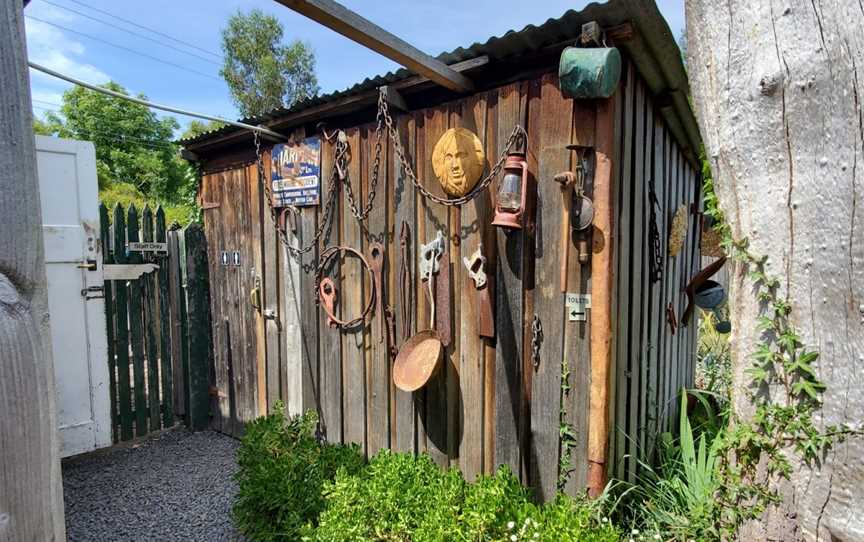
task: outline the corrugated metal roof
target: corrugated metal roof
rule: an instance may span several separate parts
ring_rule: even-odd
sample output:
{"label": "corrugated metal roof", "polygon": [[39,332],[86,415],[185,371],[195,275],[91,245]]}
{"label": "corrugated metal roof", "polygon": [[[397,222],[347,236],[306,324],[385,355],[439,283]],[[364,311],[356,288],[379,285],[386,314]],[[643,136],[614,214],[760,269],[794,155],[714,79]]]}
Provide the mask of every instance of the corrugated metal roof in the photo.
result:
{"label": "corrugated metal roof", "polygon": [[[668,93],[682,94],[681,98],[673,97],[672,101],[683,131],[682,135],[692,149],[698,149],[701,143],[695,121],[687,101],[689,90],[680,51],[670,30],[653,0],[612,0],[604,4],[592,3],[580,11],[570,10],[558,18],[548,20],[539,26],[529,25],[518,31],[511,30],[500,36],[490,38],[486,41],[438,55],[438,59],[448,65],[487,55],[492,63],[534,52],[549,46],[575,40],[580,36],[582,23],[595,20],[603,27],[610,27],[630,22],[637,31],[637,38],[621,46],[633,59],[641,75],[655,94]],[[264,124],[315,106],[361,93],[414,76],[414,72],[404,69],[367,79],[344,90],[321,95],[298,102],[289,107],[280,108],[262,115],[243,118],[242,122],[252,124]],[[212,138],[243,130],[233,126],[226,126],[180,142],[185,145],[199,145]]]}

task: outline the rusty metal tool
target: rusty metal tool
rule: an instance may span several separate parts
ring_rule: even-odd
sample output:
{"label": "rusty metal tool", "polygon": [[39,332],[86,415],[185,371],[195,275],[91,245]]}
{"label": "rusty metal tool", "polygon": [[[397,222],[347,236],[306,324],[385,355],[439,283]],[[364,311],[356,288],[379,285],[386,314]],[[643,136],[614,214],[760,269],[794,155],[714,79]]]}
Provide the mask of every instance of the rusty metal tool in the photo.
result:
{"label": "rusty metal tool", "polygon": [[400,238],[401,260],[400,258],[399,277],[400,315],[402,327],[400,340],[405,341],[410,337],[412,326],[412,318],[411,301],[413,293],[413,284],[411,271],[410,248],[410,242],[411,236],[409,222],[403,221],[401,227]]}
{"label": "rusty metal tool", "polygon": [[[407,392],[413,392],[424,386],[434,375],[437,370],[443,346],[434,328],[421,331],[410,338],[401,346],[395,360],[393,370],[393,382],[400,389]],[[434,323],[436,319],[435,297],[433,279],[430,272],[429,278],[426,280],[430,299],[430,323]]]}
{"label": "rusty metal tool", "polygon": [[561,292],[566,294],[567,288],[567,272],[569,259],[570,239],[570,221],[573,190],[576,180],[576,175],[570,171],[567,171],[556,174],[553,180],[559,184],[562,195],[562,216],[560,232],[560,250],[559,254],[560,262],[560,272],[559,283]]}
{"label": "rusty metal tool", "polygon": [[477,292],[478,310],[478,334],[482,337],[495,338],[494,313],[492,306],[488,279],[485,270],[486,259],[482,252],[482,245],[479,245],[477,249],[470,258],[463,258],[463,262],[467,269],[469,277],[474,281],[475,288]]}
{"label": "rusty metal tool", "polygon": [[437,312],[435,323],[435,328],[437,331],[441,342],[444,347],[449,346],[452,338],[451,319],[451,292],[450,273],[449,250],[446,247],[442,252],[439,270],[435,285],[435,289]]}
{"label": "rusty metal tool", "polygon": [[384,304],[383,283],[382,279],[383,269],[384,247],[378,242],[370,243],[369,250],[369,260],[375,283],[376,307],[376,315],[379,319],[380,323],[380,331],[379,344],[382,343],[387,332],[386,317],[384,313]]}

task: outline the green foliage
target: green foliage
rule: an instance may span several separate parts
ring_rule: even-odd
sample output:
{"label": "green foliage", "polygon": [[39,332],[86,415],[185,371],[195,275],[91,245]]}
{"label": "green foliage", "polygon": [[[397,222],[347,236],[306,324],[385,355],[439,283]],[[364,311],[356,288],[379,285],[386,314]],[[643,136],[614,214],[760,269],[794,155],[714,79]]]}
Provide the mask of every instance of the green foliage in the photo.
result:
{"label": "green foliage", "polygon": [[[173,117],[158,118],[148,107],[75,86],[64,93],[60,115],[49,113],[34,129],[60,137],[92,141],[95,146],[100,189],[116,183],[127,183],[134,186],[149,198],[170,203],[179,203],[190,191],[194,193],[196,186],[188,183],[198,180],[189,177],[189,165],[180,158],[177,146],[172,143],[173,133],[179,126]],[[109,82],[103,87],[127,95],[126,90],[117,83]],[[147,97],[139,94],[143,100]]]}
{"label": "green foliage", "polygon": [[554,541],[563,540],[609,542],[619,540],[621,533],[601,516],[603,501],[589,501],[561,495],[552,503],[541,507],[533,503],[528,492],[505,466],[493,476],[482,476],[473,484],[466,483],[457,469],[442,470],[426,455],[397,454],[384,450],[377,455],[361,473],[353,475],[341,472],[326,490],[327,507],[320,517],[320,527],[306,539],[324,542],[378,540],[424,542],[509,541],[513,540]]}
{"label": "green foliage", "polygon": [[696,376],[695,380],[697,388],[714,393],[720,397],[729,399],[732,379],[731,368],[730,335],[718,332],[715,327],[716,319],[713,313],[704,313],[699,320],[698,334]]}
{"label": "green foliage", "polygon": [[226,125],[225,123],[218,121],[203,122],[198,120],[192,120],[188,125],[185,131],[180,135],[180,140],[192,139],[206,133],[219,129]]}
{"label": "green foliage", "polygon": [[[128,209],[131,203],[139,209],[143,209],[145,205],[149,204],[151,208],[155,208],[154,202],[146,197],[143,193],[133,186],[125,183],[112,183],[107,187],[99,190],[99,200],[109,209],[113,209],[118,202],[124,209]],[[165,213],[166,225],[176,223],[183,225],[196,221],[201,210],[195,205],[160,203]]]}
{"label": "green foliage", "polygon": [[260,541],[283,540],[297,541],[303,533],[311,532],[325,504],[322,491],[325,481],[332,480],[338,471],[344,476],[358,472],[365,462],[357,446],[338,446],[318,442],[313,434],[319,420],[313,411],[287,420],[284,414],[284,405],[277,403],[272,414],[258,419],[248,424],[237,455],[239,470],[236,476],[239,487],[233,510],[233,516],[238,530],[251,539]]}
{"label": "green foliage", "polygon": [[726,415],[718,415],[709,401],[697,392],[691,396],[704,408],[702,423],[694,429],[687,414],[688,394],[682,389],[681,407],[679,415],[679,435],[677,441],[668,433],[660,437],[659,461],[656,467],[641,462],[638,482],[629,498],[636,523],[646,532],[659,534],[663,539],[686,540],[718,540],[717,519],[720,512],[715,497],[721,483],[717,466],[719,460],[718,451],[726,420]]}
{"label": "green foliage", "polygon": [[284,33],[281,23],[274,17],[255,9],[246,14],[239,12],[231,17],[222,32],[222,49],[224,53],[224,63],[220,73],[226,82],[236,105],[244,116],[259,115],[283,106],[289,106],[298,101],[314,95],[319,91],[314,71],[315,57],[309,45],[296,40],[288,45],[282,43]]}

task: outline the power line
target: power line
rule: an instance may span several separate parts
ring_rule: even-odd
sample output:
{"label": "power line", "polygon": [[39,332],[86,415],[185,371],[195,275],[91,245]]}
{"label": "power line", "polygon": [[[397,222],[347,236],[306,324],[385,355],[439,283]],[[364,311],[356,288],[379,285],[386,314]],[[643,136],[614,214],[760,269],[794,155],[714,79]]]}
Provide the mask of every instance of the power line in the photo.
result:
{"label": "power line", "polygon": [[220,65],[220,63],[213,60],[193,52],[187,51],[165,42],[137,32],[127,29],[105,20],[97,18],[80,11],[55,3],[49,0],[41,0],[45,3],[70,12],[113,28],[150,41],[170,49],[195,57],[211,64]]}
{"label": "power line", "polygon": [[161,36],[176,42],[214,56],[221,59],[221,55],[215,53],[174,37],[165,33],[113,14],[109,12],[92,6],[78,0],[67,0],[81,6],[108,16],[134,26]]}
{"label": "power line", "polygon": [[123,50],[179,69],[185,71],[220,81],[221,79],[210,74],[202,72],[141,52],[134,49],[105,40],[70,28],[29,15],[25,15],[26,18],[40,22],[90,39]]}
{"label": "power line", "polygon": [[88,83],[70,76],[61,73],[31,61],[28,61],[28,65],[33,69],[66,81],[89,89],[98,92],[153,108],[192,117],[219,122],[267,135],[281,141],[288,140],[285,136],[261,126],[256,126],[241,122],[228,120],[220,117],[187,111],[175,107],[158,104],[130,96]]}

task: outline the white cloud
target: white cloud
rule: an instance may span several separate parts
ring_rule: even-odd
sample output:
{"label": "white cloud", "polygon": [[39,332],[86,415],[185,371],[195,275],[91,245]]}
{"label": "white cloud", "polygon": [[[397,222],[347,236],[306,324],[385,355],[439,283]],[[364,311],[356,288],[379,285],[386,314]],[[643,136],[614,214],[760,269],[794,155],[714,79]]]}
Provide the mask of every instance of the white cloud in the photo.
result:
{"label": "white cloud", "polygon": [[[110,80],[110,76],[98,68],[80,58],[86,51],[84,45],[66,35],[60,30],[35,20],[27,19],[26,24],[27,45],[29,59],[36,63],[43,65],[53,70],[96,84],[101,84]],[[38,82],[48,84],[57,80],[46,75],[40,74],[32,79],[34,84]]]}

